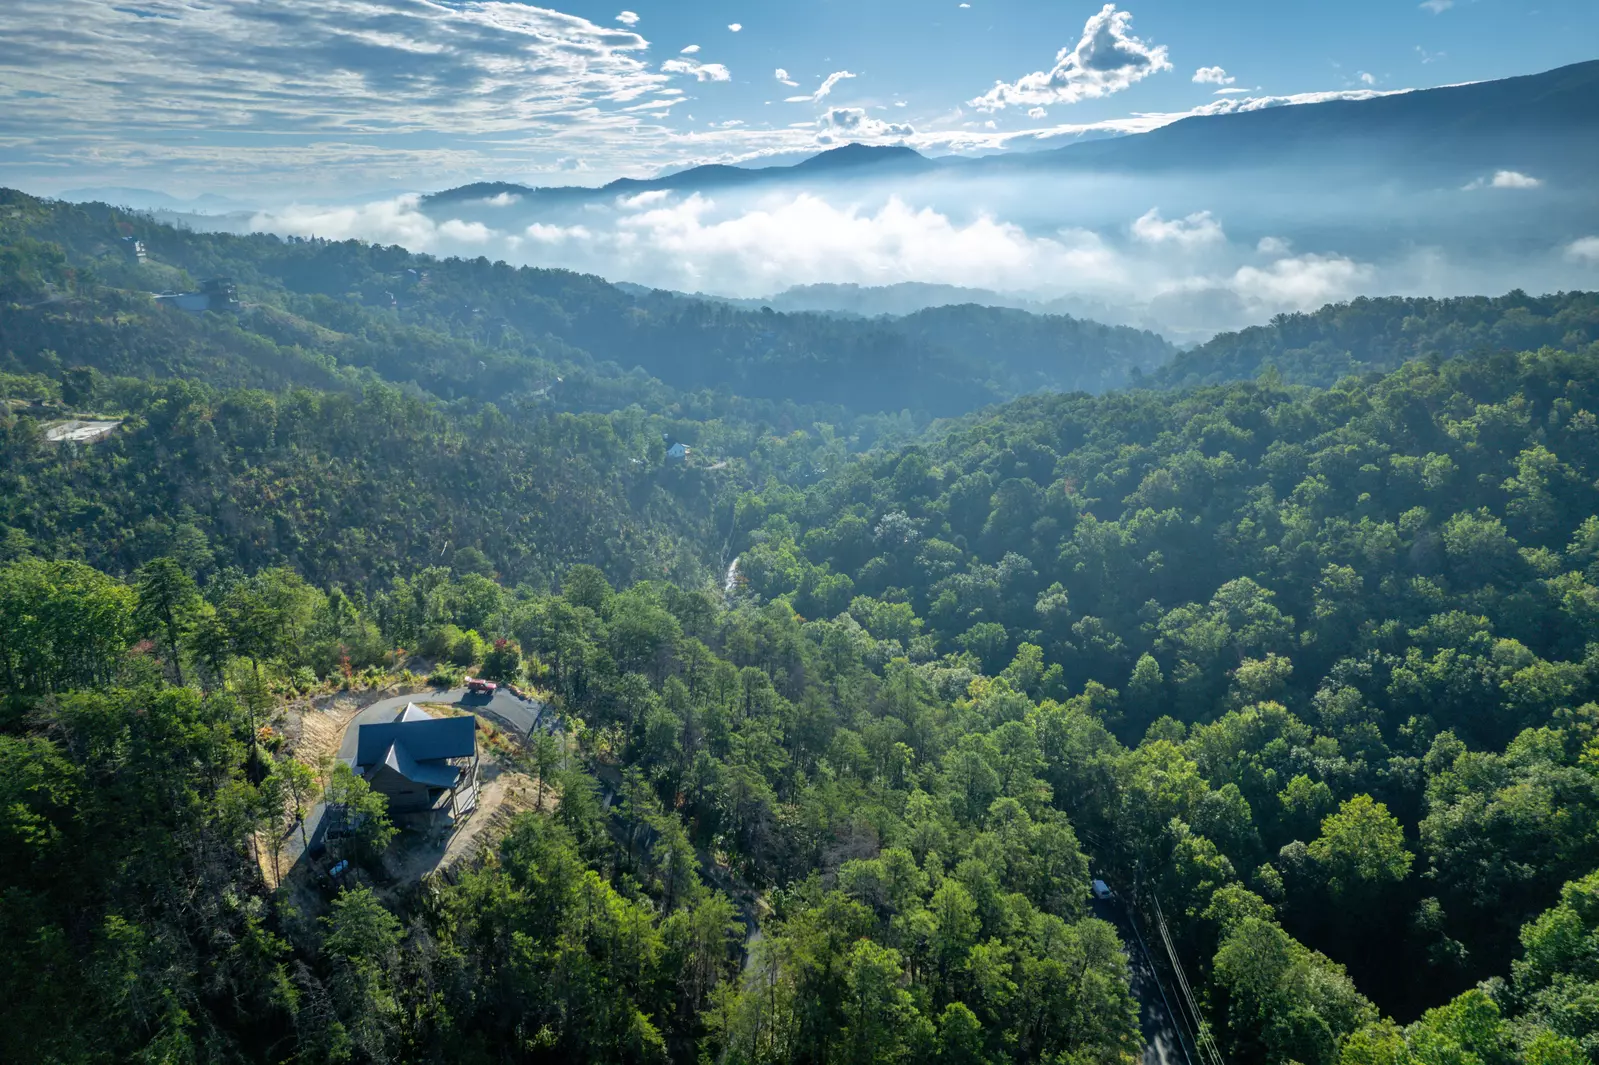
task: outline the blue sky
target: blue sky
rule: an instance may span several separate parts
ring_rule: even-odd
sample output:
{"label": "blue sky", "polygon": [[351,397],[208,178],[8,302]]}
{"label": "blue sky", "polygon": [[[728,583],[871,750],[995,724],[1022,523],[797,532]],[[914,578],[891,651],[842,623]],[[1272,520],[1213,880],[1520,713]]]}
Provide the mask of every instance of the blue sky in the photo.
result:
{"label": "blue sky", "polygon": [[490,179],[583,184],[700,161],[785,160],[850,140],[907,143],[930,153],[1026,149],[1102,128],[1131,132],[1186,114],[1318,94],[1380,92],[1536,72],[1599,55],[1599,5],[1590,0],[1429,0],[1202,4],[1172,0],[1132,0],[1116,6],[1052,0],[872,0],[563,2],[550,7],[465,0],[6,0],[0,7],[0,182],[47,193],[95,183],[264,199],[348,197]]}

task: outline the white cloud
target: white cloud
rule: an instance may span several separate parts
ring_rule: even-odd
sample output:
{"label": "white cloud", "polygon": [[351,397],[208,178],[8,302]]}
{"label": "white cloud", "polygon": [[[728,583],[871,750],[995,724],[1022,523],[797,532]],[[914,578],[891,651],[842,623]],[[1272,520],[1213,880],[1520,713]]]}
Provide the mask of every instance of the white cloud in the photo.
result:
{"label": "white cloud", "polygon": [[1051,238],[1033,238],[1017,227],[983,216],[963,226],[938,211],[914,208],[895,196],[877,211],[833,205],[808,193],[727,218],[718,218],[715,202],[696,196],[671,207],[622,219],[616,240],[638,251],[638,265],[652,276],[680,287],[698,287],[707,279],[739,278],[738,289],[751,295],[787,285],[831,281],[883,284],[912,279],[1013,288],[1029,286],[1043,276],[1116,278],[1121,272],[1114,255],[1091,233],[1063,233]]}
{"label": "white cloud", "polygon": [[1576,240],[1566,248],[1567,257],[1599,265],[1599,236],[1591,236]]}
{"label": "white cloud", "polygon": [[661,204],[668,200],[672,194],[671,190],[648,190],[632,196],[619,197],[616,205],[625,210],[640,210]]}
{"label": "white cloud", "polygon": [[685,55],[694,55],[700,52],[701,46],[697,44],[692,44],[681,49],[680,54]]}
{"label": "white cloud", "polygon": [[1420,8],[1426,10],[1435,15],[1440,14],[1454,6],[1454,0],[1424,0],[1419,5]]}
{"label": "white cloud", "polygon": [[1070,104],[1119,92],[1151,74],[1172,69],[1166,46],[1153,46],[1130,33],[1131,13],[1117,10],[1112,2],[1087,21],[1079,43],[1058,53],[1055,66],[1050,71],[1030,73],[1013,83],[998,82],[989,92],[969,102],[979,110],[998,110],[1011,105]]}
{"label": "white cloud", "polygon": [[1367,72],[1362,71],[1358,73],[1358,80],[1366,85],[1371,86],[1375,85],[1376,81],[1375,76]]}
{"label": "white cloud", "polygon": [[1193,83],[1200,84],[1232,85],[1236,80],[1234,76],[1229,76],[1221,66],[1200,67],[1191,78]]}
{"label": "white cloud", "polygon": [[1252,90],[1236,87],[1216,89],[1212,95],[1221,96],[1248,95]]}
{"label": "white cloud", "polygon": [[1531,189],[1541,187],[1543,183],[1541,179],[1520,172],[1509,170],[1499,170],[1490,178],[1478,178],[1463,187],[1466,191],[1473,191],[1487,188],[1502,189]]}
{"label": "white cloud", "polygon": [[616,16],[616,21],[628,26],[635,26],[640,20],[640,16],[635,12],[628,10],[624,10]]}
{"label": "white cloud", "polygon": [[1291,242],[1286,239],[1272,236],[1262,237],[1257,246],[1257,251],[1262,254],[1269,255],[1286,255],[1291,249]]}
{"label": "white cloud", "polygon": [[1198,212],[1181,219],[1166,220],[1162,219],[1157,208],[1153,208],[1132,223],[1131,231],[1135,239],[1143,243],[1155,245],[1174,244],[1185,249],[1225,242],[1225,232],[1209,211]]}
{"label": "white cloud", "polygon": [[[415,196],[353,209],[299,208],[259,222],[274,231],[396,243],[437,254],[498,255],[519,263],[575,269],[660,287],[757,297],[793,285],[828,282],[881,285],[913,280],[1017,292],[1065,291],[1128,311],[1160,304],[1193,333],[1247,324],[1283,310],[1303,310],[1370,291],[1382,280],[1374,266],[1336,255],[1286,255],[1286,246],[1271,246],[1271,262],[1237,266],[1238,249],[1204,238],[1203,259],[1172,255],[1169,244],[1215,228],[1202,214],[1162,226],[1185,235],[1158,240],[1146,250],[1119,249],[1092,231],[1071,228],[1035,234],[984,213],[963,221],[892,194],[875,207],[830,202],[813,193],[721,202],[697,194],[678,200],[657,191],[618,200],[614,211],[602,209],[580,224],[540,221],[501,232],[458,220],[434,222],[421,213]],[[1599,262],[1598,237],[1592,251]]]}
{"label": "white cloud", "polygon": [[513,206],[520,202],[522,198],[520,195],[507,192],[502,192],[494,196],[486,198],[482,201],[486,206],[497,207],[508,207]]}
{"label": "white cloud", "polygon": [[743,28],[743,25],[739,23],[732,23],[727,26],[729,31],[736,33],[741,32]]}
{"label": "white cloud", "polygon": [[857,74],[847,71],[840,71],[830,74],[813,94],[793,96],[785,98],[785,102],[791,103],[814,102],[819,102],[827,97],[838,83],[843,80],[856,78]]}
{"label": "white cloud", "polygon": [[841,142],[892,139],[903,139],[914,134],[915,130],[908,124],[886,122],[869,116],[863,108],[832,107],[816,121],[816,142],[823,145]]}
{"label": "white cloud", "polygon": [[798,82],[793,80],[786,69],[782,68],[777,68],[775,72],[775,79],[786,86],[797,87]]}
{"label": "white cloud", "polygon": [[1351,296],[1372,284],[1376,275],[1373,267],[1344,257],[1309,254],[1277,260],[1264,269],[1244,265],[1229,279],[1227,287],[1250,301],[1274,307],[1308,310]]}
{"label": "white cloud", "polygon": [[525,237],[536,245],[548,247],[558,246],[574,242],[587,243],[593,239],[593,233],[586,227],[579,225],[566,227],[541,223],[532,223],[524,232]]}
{"label": "white cloud", "polygon": [[731,80],[731,74],[727,67],[721,64],[711,63],[703,64],[693,60],[675,59],[663,62],[660,69],[665,73],[691,75],[701,82],[711,81],[716,82],[726,82]]}
{"label": "white cloud", "polygon": [[1033,107],[1027,113],[1029,118],[1040,120],[1046,118],[1048,114],[1047,110],[1042,107]]}

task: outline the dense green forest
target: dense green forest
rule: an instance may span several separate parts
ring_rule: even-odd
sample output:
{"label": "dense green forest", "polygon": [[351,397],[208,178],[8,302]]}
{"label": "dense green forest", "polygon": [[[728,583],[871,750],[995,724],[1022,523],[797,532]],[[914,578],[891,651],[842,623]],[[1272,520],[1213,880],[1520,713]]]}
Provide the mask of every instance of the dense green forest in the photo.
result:
{"label": "dense green forest", "polygon": [[1271,367],[1284,381],[1329,386],[1346,375],[1390,371],[1418,357],[1449,358],[1471,354],[1535,350],[1549,345],[1576,352],[1599,342],[1599,294],[1575,292],[1535,297],[1519,291],[1495,298],[1361,298],[1314,312],[1277,315],[1269,324],[1222,335],[1176,357],[1154,376],[1164,386],[1191,387],[1257,377]]}
{"label": "dense green forest", "polygon": [[[739,337],[769,317],[620,292],[576,275],[423,259],[372,246],[202,236],[13,196],[0,203],[0,942],[0,1060],[50,1062],[918,1062],[1110,1065],[1140,1060],[1150,997],[1128,911],[1149,936],[1173,998],[1185,982],[1162,961],[1165,924],[1201,1022],[1193,1060],[1258,1065],[1570,1065],[1599,1061],[1599,379],[1590,297],[1353,304],[1213,342],[1223,377],[1275,366],[1256,380],[1184,388],[1037,394],[943,423],[938,405],[838,392],[746,389],[799,347],[680,366],[668,334]],[[460,677],[463,670],[537,688],[563,728],[502,752],[542,793],[485,855],[451,876],[399,882],[382,872],[397,827],[358,776],[296,760],[276,729],[308,696]],[[866,327],[792,315],[770,329],[831,359],[885,335],[932,381],[950,344],[953,389],[1020,337],[999,375],[950,411],[1047,387],[1051,353],[1084,343],[1135,366],[1138,335],[956,307]],[[349,888],[310,896],[268,884],[262,857],[318,796],[364,814],[346,853],[361,873]],[[238,313],[185,316],[137,294],[226,272],[249,304]],[[52,443],[49,428],[91,414],[121,423],[93,444]],[[632,314],[633,371],[595,337]],[[416,297],[362,286],[426,268]],[[153,262],[131,262],[120,240],[146,239]],[[1121,902],[1090,898],[1095,876],[1115,887]]]}

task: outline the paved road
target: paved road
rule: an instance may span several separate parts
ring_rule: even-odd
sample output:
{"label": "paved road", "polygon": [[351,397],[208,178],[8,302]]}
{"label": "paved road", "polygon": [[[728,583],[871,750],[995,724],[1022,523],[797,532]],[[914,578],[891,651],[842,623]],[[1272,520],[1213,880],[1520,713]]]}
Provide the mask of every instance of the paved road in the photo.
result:
{"label": "paved road", "polygon": [[[560,727],[557,717],[545,704],[533,699],[521,699],[501,689],[491,696],[472,695],[464,688],[424,692],[382,700],[363,709],[351,720],[342,739],[339,758],[352,766],[357,752],[360,725],[392,720],[410,703],[423,703],[455,705],[510,729],[520,736],[529,736],[536,728],[553,733]],[[313,846],[319,842],[324,831],[325,804],[319,802],[307,815],[305,835]],[[291,871],[303,856],[302,832],[296,826],[284,843],[283,856],[286,868]]]}
{"label": "paved road", "polygon": [[1141,1065],[1191,1065],[1187,1046],[1179,1030],[1179,1019],[1172,1014],[1175,1007],[1153,963],[1142,935],[1119,900],[1093,899],[1091,903],[1093,915],[1115,925],[1126,946],[1129,960],[1131,990],[1140,1007],[1140,1024],[1145,1043]]}

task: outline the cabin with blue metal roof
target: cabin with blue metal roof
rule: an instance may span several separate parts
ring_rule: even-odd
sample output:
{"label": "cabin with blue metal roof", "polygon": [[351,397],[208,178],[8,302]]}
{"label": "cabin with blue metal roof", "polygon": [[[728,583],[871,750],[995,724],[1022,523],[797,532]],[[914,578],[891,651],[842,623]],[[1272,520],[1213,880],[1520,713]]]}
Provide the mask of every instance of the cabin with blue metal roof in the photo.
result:
{"label": "cabin with blue metal roof", "polygon": [[392,720],[363,724],[359,730],[355,767],[372,789],[387,798],[391,815],[440,814],[452,821],[466,815],[475,807],[478,778],[475,719],[471,716],[437,717],[411,703]]}

